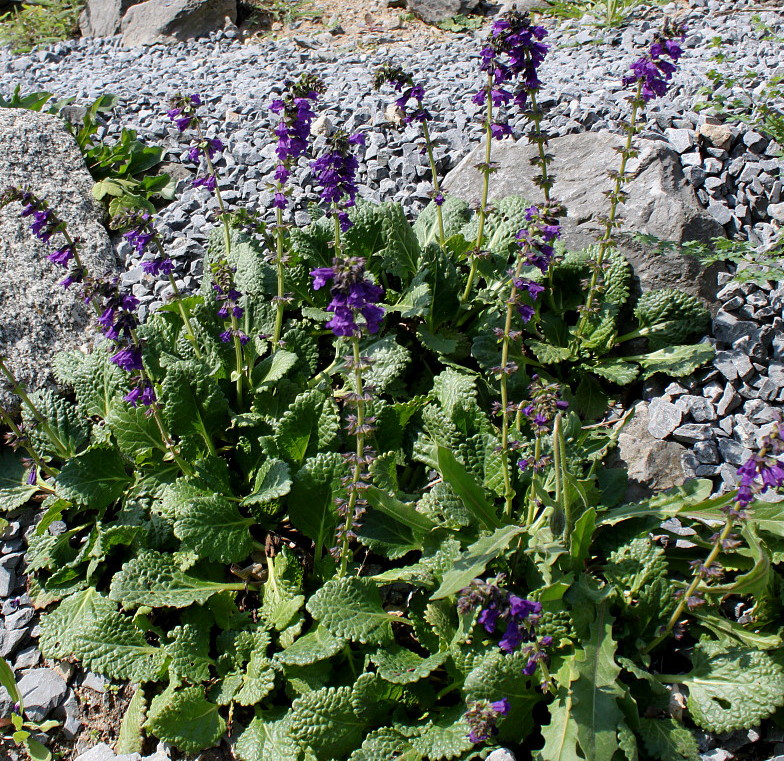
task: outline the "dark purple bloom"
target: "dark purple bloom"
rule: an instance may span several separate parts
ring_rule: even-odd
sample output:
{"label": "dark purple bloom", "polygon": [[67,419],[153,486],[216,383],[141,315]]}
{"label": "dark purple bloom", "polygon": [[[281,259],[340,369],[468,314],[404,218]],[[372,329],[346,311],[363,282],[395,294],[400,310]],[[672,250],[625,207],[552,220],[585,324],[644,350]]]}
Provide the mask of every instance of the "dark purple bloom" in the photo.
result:
{"label": "dark purple bloom", "polygon": [[641,98],[646,103],[653,99],[663,96],[667,91],[669,81],[676,70],[675,65],[669,61],[665,60],[662,56],[668,56],[674,61],[678,60],[682,54],[682,50],[672,37],[677,37],[682,40],[685,35],[685,26],[676,27],[666,24],[664,30],[650,47],[648,53],[630,65],[630,73],[623,78],[623,86],[639,85]]}
{"label": "dark purple bloom", "polygon": [[217,182],[216,178],[212,173],[204,177],[194,179],[192,182],[193,187],[204,187],[210,191],[214,191],[217,186]]}
{"label": "dark purple bloom", "polygon": [[523,635],[517,622],[514,617],[510,617],[503,635],[498,644],[500,649],[507,653],[511,653],[515,651],[523,641]]}
{"label": "dark purple bloom", "polygon": [[517,311],[524,323],[528,323],[535,315],[535,310],[531,305],[522,304],[517,306]]}
{"label": "dark purple bloom", "polygon": [[228,343],[232,340],[233,334],[232,329],[228,329],[219,334],[219,339],[224,343]]}
{"label": "dark purple bloom", "polygon": [[496,628],[496,623],[501,611],[494,608],[487,607],[482,609],[477,619],[478,623],[489,633],[494,633]]}
{"label": "dark purple bloom", "polygon": [[506,716],[508,714],[511,708],[509,700],[506,697],[501,699],[490,703],[490,706],[497,714]]}
{"label": "dark purple bloom", "polygon": [[68,243],[47,256],[48,260],[63,267],[67,267],[69,262],[74,258],[74,253],[73,244]]}
{"label": "dark purple bloom", "polygon": [[323,201],[331,206],[330,215],[337,214],[343,231],[352,225],[345,212],[347,208],[354,206],[357,193],[357,189],[355,176],[359,163],[356,157],[351,151],[351,145],[358,142],[358,135],[349,136],[339,130],[330,140],[327,151],[311,164],[316,184],[321,186],[320,195]]}
{"label": "dark purple bloom", "polygon": [[473,743],[477,744],[485,742],[497,733],[497,723],[500,718],[507,715],[511,709],[510,701],[505,697],[496,701],[490,702],[486,700],[473,701],[468,704],[464,718],[469,727],[468,739]]}
{"label": "dark purple bloom", "polygon": [[312,286],[314,290],[318,290],[326,285],[331,280],[335,277],[335,271],[331,268],[326,267],[322,268],[317,268],[311,271],[310,275],[313,279],[313,284]]}
{"label": "dark purple bloom", "polygon": [[141,350],[135,346],[128,346],[119,351],[111,357],[111,361],[119,367],[127,372],[138,371],[143,369]]}
{"label": "dark purple bloom", "polygon": [[33,466],[30,471],[27,478],[27,484],[33,486],[37,484],[37,467]]}

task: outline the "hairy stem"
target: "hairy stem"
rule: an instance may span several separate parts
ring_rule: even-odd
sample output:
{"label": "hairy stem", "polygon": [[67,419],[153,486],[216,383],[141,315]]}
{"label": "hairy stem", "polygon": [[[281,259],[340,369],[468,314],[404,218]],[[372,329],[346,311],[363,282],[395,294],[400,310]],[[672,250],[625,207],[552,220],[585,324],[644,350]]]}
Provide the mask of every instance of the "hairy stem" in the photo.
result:
{"label": "hairy stem", "polygon": [[280,208],[276,208],[276,257],[277,279],[277,293],[275,325],[272,340],[272,345],[277,346],[280,340],[283,325],[285,288],[283,260],[284,256],[284,243],[283,210]]}
{"label": "hairy stem", "polygon": [[353,356],[355,393],[357,397],[356,406],[356,432],[355,437],[356,445],[355,450],[356,460],[352,469],[351,486],[346,512],[341,543],[339,577],[346,576],[349,550],[349,533],[354,521],[354,513],[357,497],[357,490],[356,485],[361,481],[365,442],[365,435],[364,431],[365,415],[364,386],[363,382],[359,340],[358,335],[351,338]]}
{"label": "hairy stem", "polygon": [[[436,196],[440,195],[440,185],[433,150],[433,146],[427,121],[422,121],[422,126],[426,149],[431,172],[433,189]],[[440,203],[436,203],[436,210],[437,216],[439,245],[443,250],[445,246],[445,237],[442,208]]]}
{"label": "hairy stem", "polygon": [[632,110],[624,147],[621,152],[621,164],[615,179],[614,189],[610,195],[610,205],[592,274],[585,305],[577,327],[577,338],[581,337],[586,329],[598,290],[599,279],[604,259],[613,242],[613,230],[615,225],[621,190],[625,180],[626,167],[633,147],[633,139],[636,132],[636,125],[641,103],[642,80],[638,82],[636,93],[632,102]]}
{"label": "hairy stem", "polygon": [[43,461],[41,457],[36,453],[26,436],[16,424],[11,416],[0,406],[0,417],[17,437],[20,443],[35,464],[37,468],[51,478],[55,478],[58,472]]}
{"label": "hairy stem", "polygon": [[464,290],[460,298],[460,303],[465,304],[469,297],[473,288],[473,284],[477,274],[478,260],[478,255],[481,250],[487,213],[487,206],[491,168],[493,105],[491,95],[493,83],[493,74],[491,70],[488,74],[488,83],[486,87],[486,112],[485,135],[485,159],[483,169],[483,182],[481,199],[478,211],[478,229],[474,253],[472,257],[468,279]]}

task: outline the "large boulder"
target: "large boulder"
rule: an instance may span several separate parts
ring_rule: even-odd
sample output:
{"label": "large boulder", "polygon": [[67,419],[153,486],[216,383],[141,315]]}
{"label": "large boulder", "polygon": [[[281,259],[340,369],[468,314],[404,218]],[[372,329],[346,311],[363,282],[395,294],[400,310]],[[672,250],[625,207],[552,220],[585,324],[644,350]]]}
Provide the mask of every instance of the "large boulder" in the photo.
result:
{"label": "large boulder", "polygon": [[119,34],[122,18],[130,7],[140,2],[142,0],[88,0],[87,5],[80,15],[79,22],[81,32],[83,37],[105,37]]}
{"label": "large boulder", "polygon": [[482,0],[408,0],[406,8],[428,24],[437,24],[458,15],[465,15],[475,12],[482,3]]}
{"label": "large boulder", "polygon": [[[21,207],[17,202],[0,209],[0,268],[5,273],[0,282],[0,352],[23,384],[34,389],[50,382],[51,357],[58,351],[75,348],[85,343],[92,318],[76,287],[66,290],[58,284],[64,276],[64,270],[46,260],[52,248],[38,240],[29,230],[29,219],[20,217]],[[86,267],[93,273],[101,275],[117,270],[116,259],[106,230],[102,223],[103,211],[91,196],[93,182],[76,142],[58,117],[20,109],[0,109],[0,154],[5,158],[0,164],[0,192],[10,186],[26,188],[45,200],[68,225],[69,232],[80,239],[80,253]],[[15,406],[16,402],[2,383],[0,387],[0,403]]]}
{"label": "large boulder", "polygon": [[[620,209],[621,225],[618,236],[619,247],[631,262],[642,291],[668,287],[678,288],[700,296],[710,303],[715,301],[718,268],[704,269],[695,257],[673,252],[655,255],[630,237],[634,231],[677,243],[692,241],[708,242],[714,237],[724,237],[723,228],[699,205],[694,192],[684,178],[678,154],[663,141],[639,139],[634,142],[640,155],[628,163],[629,180],[623,188],[630,195]],[[567,215],[562,221],[563,231],[562,240],[569,249],[581,249],[596,242],[602,228],[601,220],[608,210],[607,192],[615,185],[608,173],[618,170],[620,159],[617,149],[623,146],[626,138],[609,132],[575,134],[551,139],[547,148],[553,159],[549,170],[554,179],[551,196],[565,204]],[[540,170],[532,161],[538,154],[538,148],[523,139],[494,142],[492,160],[499,169],[491,176],[490,199],[497,199],[511,195],[520,195],[534,202],[543,196],[533,180]],[[480,199],[482,179],[475,166],[484,161],[484,146],[479,146],[446,177],[444,188],[467,201]]]}
{"label": "large boulder", "polygon": [[129,8],[122,20],[121,26],[124,46],[129,47],[151,44],[159,42],[172,43],[205,36],[214,31],[223,29],[227,17],[233,24],[237,18],[237,0],[147,0]]}

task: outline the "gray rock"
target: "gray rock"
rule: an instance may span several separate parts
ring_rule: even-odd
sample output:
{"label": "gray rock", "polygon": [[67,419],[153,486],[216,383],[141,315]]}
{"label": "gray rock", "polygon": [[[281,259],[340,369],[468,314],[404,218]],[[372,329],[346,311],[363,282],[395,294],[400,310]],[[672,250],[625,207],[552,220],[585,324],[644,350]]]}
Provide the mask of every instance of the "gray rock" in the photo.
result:
{"label": "gray rock", "polygon": [[745,462],[751,454],[750,450],[744,447],[738,442],[732,439],[723,438],[718,440],[718,447],[724,461],[732,465],[738,466]]}
{"label": "gray rock", "polygon": [[711,441],[699,441],[694,444],[693,449],[694,454],[699,461],[700,462],[706,464],[717,464],[720,462],[718,449],[715,443]]}
{"label": "gray rock", "polygon": [[19,645],[27,639],[29,632],[25,629],[17,629],[9,630],[4,628],[0,628],[0,657],[7,658],[17,649]]}
{"label": "gray rock", "polygon": [[111,747],[105,743],[100,743],[76,757],[75,761],[114,761],[116,757]]}
{"label": "gray rock", "polygon": [[701,396],[690,395],[686,395],[678,399],[677,405],[697,423],[703,423],[712,421],[717,419],[716,410],[709,400]]}
{"label": "gray rock", "polygon": [[[640,153],[639,158],[630,162],[630,181],[623,187],[630,197],[622,209],[619,247],[630,260],[643,291],[667,287],[680,288],[712,302],[715,298],[718,268],[703,269],[694,257],[674,252],[651,256],[649,251],[630,237],[632,233],[644,233],[680,243],[691,240],[709,241],[712,237],[724,237],[723,228],[704,212],[683,176],[678,155],[665,142],[642,139],[637,142]],[[613,185],[607,173],[618,168],[617,148],[624,144],[620,136],[606,132],[569,135],[551,139],[547,149],[554,157],[551,168],[554,183],[551,194],[565,204],[567,216],[561,220],[563,241],[568,249],[580,249],[594,243],[600,228],[600,218],[607,212],[607,200],[604,194]],[[539,170],[530,162],[539,152],[523,138],[516,142],[504,140],[494,145],[492,160],[499,166],[491,182],[491,197],[496,199],[515,194],[528,198],[538,198],[541,192],[532,180]],[[446,177],[444,185],[452,193],[468,201],[478,200],[481,192],[481,176],[474,166],[482,161],[484,148],[480,146],[471,153]]]}
{"label": "gray rock", "polygon": [[37,665],[41,659],[41,655],[40,651],[36,645],[30,645],[19,652],[14,660],[14,670],[19,671],[31,668]]}
{"label": "gray rock", "polygon": [[[88,312],[77,288],[65,290],[58,284],[64,272],[45,258],[51,249],[32,235],[27,218],[20,218],[20,204],[13,203],[0,210],[0,267],[4,273],[0,287],[0,350],[23,385],[29,388],[38,388],[51,381],[51,357],[57,351],[76,348],[86,341],[89,322]],[[57,117],[20,109],[0,109],[0,188],[26,186],[47,202],[68,225],[70,231],[82,239],[81,256],[87,268],[97,275],[103,275],[117,267],[106,230],[100,223],[103,213],[91,196],[93,182],[75,141]],[[0,403],[13,406],[18,403],[4,388],[0,390]]]}
{"label": "gray rock", "polygon": [[79,20],[80,29],[83,37],[104,37],[116,35],[120,30],[121,19],[129,8],[141,0],[88,0],[87,5],[80,15]]}
{"label": "gray rock", "polygon": [[5,617],[5,627],[10,630],[23,628],[25,626],[31,621],[34,615],[34,610],[30,607],[24,607]]}
{"label": "gray rock", "polygon": [[490,753],[487,757],[485,761],[516,761],[514,754],[510,751],[504,748],[498,748]]}
{"label": "gray rock", "polygon": [[682,411],[680,407],[670,402],[655,398],[650,402],[648,410],[649,419],[648,426],[649,433],[657,439],[663,440],[677,428],[681,424],[682,418]]}
{"label": "gray rock", "polygon": [[62,723],[62,730],[66,739],[71,740],[78,734],[82,726],[80,709],[78,701],[73,690],[69,687],[66,697],[55,710],[53,713],[53,717]]}
{"label": "gray rock", "polygon": [[407,0],[407,10],[413,13],[427,23],[436,24],[458,15],[465,15],[476,9],[479,4],[479,0]]}
{"label": "gray rock", "polygon": [[767,205],[767,211],[770,217],[779,222],[784,223],[784,203],[772,203]]}
{"label": "gray rock", "polygon": [[669,142],[676,151],[681,154],[690,150],[696,143],[696,134],[694,130],[688,129],[678,129],[668,128],[663,131]]}
{"label": "gray rock", "polygon": [[16,585],[16,575],[13,569],[11,569],[0,566],[0,597],[8,597],[12,592]]}
{"label": "gray rock", "polygon": [[693,444],[698,441],[705,441],[711,439],[711,426],[707,424],[701,424],[693,423],[680,426],[672,432],[672,437],[685,443]]}
{"label": "gray rock", "polygon": [[98,693],[104,693],[106,689],[106,685],[111,681],[102,676],[91,672],[87,672],[82,681],[81,686],[88,688]]}
{"label": "gray rock", "polygon": [[122,20],[121,28],[124,47],[131,47],[162,42],[171,43],[202,37],[213,31],[223,29],[226,17],[236,23],[237,13],[236,0],[148,0],[129,8]]}
{"label": "gray rock", "polygon": [[758,336],[760,331],[759,327],[755,322],[739,320],[736,316],[720,309],[713,321],[713,334],[716,339],[731,346],[738,340]]}
{"label": "gray rock", "polygon": [[25,714],[33,721],[43,721],[60,703],[64,698],[68,690],[68,685],[59,673],[47,668],[38,668],[30,671],[22,677],[18,684],[18,688],[23,701]]}
{"label": "gray rock", "polygon": [[671,441],[664,442],[653,437],[648,429],[649,421],[648,402],[640,402],[635,407],[635,415],[620,433],[614,463],[626,467],[628,471],[629,485],[626,496],[628,500],[642,499],[657,491],[684,484],[686,477],[682,463],[682,456],[687,450],[679,444]]}

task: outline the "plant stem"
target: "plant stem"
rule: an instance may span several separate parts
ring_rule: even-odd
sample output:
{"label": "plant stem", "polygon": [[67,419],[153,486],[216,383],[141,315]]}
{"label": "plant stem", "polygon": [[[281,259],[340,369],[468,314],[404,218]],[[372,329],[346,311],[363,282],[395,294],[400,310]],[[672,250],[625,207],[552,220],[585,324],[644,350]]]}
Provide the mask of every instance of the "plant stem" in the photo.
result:
{"label": "plant stem", "polygon": [[526,525],[530,527],[533,523],[535,518],[537,500],[535,487],[538,480],[538,464],[541,457],[541,434],[537,431],[535,438],[534,462],[532,464],[532,479],[529,497],[529,505]]}
{"label": "plant stem", "polygon": [[[71,248],[75,264],[85,277],[89,276],[89,273],[82,260],[78,252],[77,244],[64,227],[60,231],[67,243]],[[99,304],[97,303],[95,295],[90,295],[90,303],[97,316],[101,316],[102,310]]]}
{"label": "plant stem", "polygon": [[17,437],[23,447],[35,464],[37,468],[43,472],[51,478],[55,478],[58,472],[43,461],[33,448],[29,441],[4,408],[0,407],[0,416],[6,424]]}
{"label": "plant stem", "polygon": [[0,358],[0,370],[10,383],[12,392],[19,396],[22,401],[27,407],[36,421],[41,427],[51,442],[55,447],[61,457],[67,458],[68,448],[52,428],[49,423],[27,394],[5,363],[4,358]]}
{"label": "plant stem", "polygon": [[[440,183],[438,178],[437,169],[434,157],[433,148],[429,129],[427,121],[422,121],[422,126],[426,149],[431,171],[433,189],[436,196],[440,195]],[[442,208],[440,203],[436,203],[436,208],[438,227],[439,244],[443,251],[445,245],[445,237]]]}
{"label": "plant stem", "polygon": [[340,566],[338,575],[342,577],[346,575],[349,549],[349,533],[354,521],[354,510],[357,498],[357,490],[356,485],[361,481],[362,471],[362,463],[364,455],[365,437],[364,429],[365,415],[364,387],[363,383],[359,339],[358,335],[351,338],[353,354],[355,392],[357,397],[356,406],[356,432],[355,437],[356,445],[355,452],[356,460],[353,468],[351,480],[351,488],[347,505],[343,534],[341,540]]}
{"label": "plant stem", "polygon": [[625,181],[626,168],[633,146],[633,138],[636,133],[636,123],[640,108],[642,88],[642,79],[637,83],[637,89],[632,102],[632,110],[625,144],[621,154],[621,166],[615,177],[615,185],[610,197],[610,203],[609,212],[604,225],[604,229],[592,274],[585,305],[577,327],[577,338],[582,337],[584,331],[587,326],[590,314],[597,294],[599,278],[605,256],[613,242],[613,229],[616,223],[617,210],[620,199],[621,188]]}
{"label": "plant stem", "polygon": [[[695,570],[694,577],[679,601],[669,620],[658,636],[647,646],[643,649],[642,653],[648,653],[665,640],[677,623],[687,604],[689,599],[695,592],[701,581],[699,568]],[[712,547],[703,565],[708,568],[714,562],[721,551],[724,542],[729,535],[733,526],[733,518],[728,516],[721,531],[716,537]]]}
{"label": "plant stem", "polygon": [[277,346],[280,340],[282,329],[284,310],[284,290],[285,286],[283,265],[284,243],[283,212],[281,208],[276,208],[276,250],[277,284],[276,317],[272,341],[272,346]]}
{"label": "plant stem", "polygon": [[186,329],[186,338],[190,341],[194,348],[194,352],[197,358],[201,359],[202,356],[191,320],[191,316],[186,306],[183,302],[181,293],[172,274],[170,272],[168,277],[182,319]]}
{"label": "plant stem", "polygon": [[483,177],[482,195],[478,212],[478,232],[467,282],[459,301],[461,305],[465,304],[471,293],[477,272],[478,262],[478,257],[483,241],[487,211],[486,207],[489,193],[489,182],[491,170],[492,130],[493,107],[491,95],[493,84],[493,74],[491,70],[488,74],[488,83],[486,87],[486,112],[485,135],[485,161],[482,169]]}

